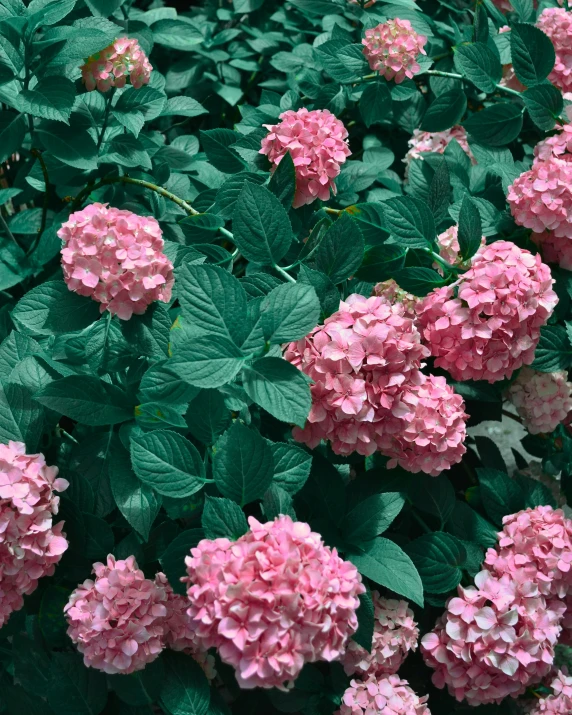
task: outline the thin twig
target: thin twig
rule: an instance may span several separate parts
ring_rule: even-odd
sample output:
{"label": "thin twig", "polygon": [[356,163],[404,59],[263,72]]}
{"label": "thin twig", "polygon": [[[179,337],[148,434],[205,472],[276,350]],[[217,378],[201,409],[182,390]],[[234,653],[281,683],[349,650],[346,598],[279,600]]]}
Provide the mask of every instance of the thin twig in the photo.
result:
{"label": "thin twig", "polygon": [[273,268],[282,276],[288,281],[292,283],[296,283],[296,280],[285,270],[276,264],[273,264]]}
{"label": "thin twig", "polygon": [[101,148],[109,120],[109,116],[112,104],[112,100],[114,95],[114,87],[106,98],[106,103],[102,126],[101,131],[98,137],[97,146],[97,153],[99,153],[99,149]]}
{"label": "thin twig", "polygon": [[4,231],[7,235],[9,239],[13,241],[15,245],[21,248],[18,242],[11,231],[0,209],[0,225]]}
{"label": "thin twig", "polygon": [[502,414],[512,419],[522,425],[522,422],[520,418],[509,411],[505,409],[502,409]]}
{"label": "thin twig", "polygon": [[[462,75],[457,73],[446,72],[438,70],[427,70],[420,72],[417,76],[428,75],[456,79],[474,84],[472,81]],[[495,84],[495,90],[503,92],[522,99],[522,93],[518,91],[500,84]]]}
{"label": "thin twig", "polygon": [[47,214],[49,202],[50,190],[49,178],[47,168],[41,152],[35,148],[31,149],[31,154],[36,158],[37,158],[40,164],[44,180],[45,186],[42,213],[41,224],[38,230],[36,239],[33,241],[28,253],[29,254],[33,251],[39,239],[45,230],[47,218]]}

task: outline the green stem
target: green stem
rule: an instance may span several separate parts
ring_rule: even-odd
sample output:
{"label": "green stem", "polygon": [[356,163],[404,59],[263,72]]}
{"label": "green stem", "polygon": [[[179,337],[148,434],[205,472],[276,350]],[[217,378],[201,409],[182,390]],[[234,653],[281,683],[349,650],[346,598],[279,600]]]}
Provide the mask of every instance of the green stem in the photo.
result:
{"label": "green stem", "polygon": [[[444,77],[452,79],[456,79],[467,82],[472,83],[470,80],[457,73],[448,72],[437,70],[426,70],[415,76],[419,76],[426,75]],[[495,85],[496,90],[521,98],[521,92],[518,91],[500,84]]]}
{"label": "green stem", "polygon": [[456,273],[460,272],[461,269],[456,266],[450,264],[444,260],[444,259],[429,248],[422,247],[423,248],[418,249],[430,255],[432,259],[436,262],[443,268],[449,272]]}
{"label": "green stem", "polygon": [[98,137],[97,146],[97,153],[99,153],[107,128],[114,93],[114,89],[113,87],[106,98],[106,103],[102,126],[101,131]]}
{"label": "green stem", "polygon": [[4,231],[10,240],[14,242],[15,245],[21,248],[18,242],[11,231],[0,209],[0,226]]}
{"label": "green stem", "polygon": [[415,508],[411,508],[411,513],[415,519],[423,529],[426,533],[432,533],[433,531],[427,524],[424,520],[417,512]]}
{"label": "green stem", "polygon": [[516,415],[505,409],[502,409],[502,414],[512,419],[522,425],[522,422],[520,418]]}
{"label": "green stem", "polygon": [[31,154],[36,158],[37,158],[40,164],[44,180],[45,185],[41,223],[39,230],[38,228],[37,236],[32,243],[28,252],[28,255],[32,253],[45,229],[46,225],[48,207],[49,203],[50,189],[49,178],[47,168],[41,152],[36,149],[32,149]]}
{"label": "green stem", "polygon": [[323,207],[323,209],[326,213],[337,216],[341,214],[344,210],[327,207]]}
{"label": "green stem", "polygon": [[287,271],[276,264],[273,264],[272,267],[283,277],[288,281],[292,283],[293,283],[297,282],[295,280]]}

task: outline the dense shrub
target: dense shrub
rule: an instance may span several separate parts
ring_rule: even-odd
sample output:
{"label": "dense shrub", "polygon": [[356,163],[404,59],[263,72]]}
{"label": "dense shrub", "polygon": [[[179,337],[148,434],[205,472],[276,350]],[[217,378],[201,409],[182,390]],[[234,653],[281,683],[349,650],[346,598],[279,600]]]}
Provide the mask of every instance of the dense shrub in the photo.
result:
{"label": "dense shrub", "polygon": [[[565,499],[572,497],[572,331],[572,11],[549,0],[418,0],[218,0],[176,9],[156,0],[0,0],[0,713],[55,715],[259,715],[428,715],[572,712],[572,530]],[[510,450],[471,428],[502,419],[521,423],[522,444]]]}

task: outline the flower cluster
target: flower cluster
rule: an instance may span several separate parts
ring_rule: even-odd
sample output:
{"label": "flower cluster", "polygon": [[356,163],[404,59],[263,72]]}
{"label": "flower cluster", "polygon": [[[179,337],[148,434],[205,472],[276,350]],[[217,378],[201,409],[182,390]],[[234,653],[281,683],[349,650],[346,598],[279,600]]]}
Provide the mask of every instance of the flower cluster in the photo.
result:
{"label": "flower cluster", "polygon": [[411,471],[423,471],[434,475],[460,460],[464,452],[465,422],[462,399],[454,395],[443,379],[427,377],[420,372],[421,361],[428,353],[411,318],[405,316],[404,306],[376,296],[368,298],[353,294],[340,304],[340,309],[303,339],[286,346],[284,357],[312,378],[312,406],[305,429],[294,428],[293,437],[314,449],[323,439],[330,441],[334,453],[369,455],[379,450],[391,458],[390,467],[398,463]]}
{"label": "flower cluster", "polygon": [[404,20],[397,18],[380,24],[374,28],[366,30],[362,43],[364,46],[363,53],[368,61],[370,68],[389,80],[394,80],[396,84],[403,82],[405,78],[411,78],[420,71],[420,66],[417,61],[418,54],[426,54],[424,47],[427,41],[426,37],[417,33],[413,28],[409,20]]}
{"label": "flower cluster", "polygon": [[280,123],[273,125],[264,125],[269,133],[263,138],[260,153],[267,155],[274,171],[288,151],[294,163],[296,175],[296,189],[293,204],[294,209],[319,199],[326,201],[330,198],[330,190],[335,196],[336,188],[334,180],[340,173],[340,167],[351,153],[348,144],[348,133],[343,123],[327,110],[310,110],[302,108],[297,111],[289,110],[280,115]]}
{"label": "flower cluster", "polygon": [[[461,250],[458,238],[458,225],[453,225],[437,236],[437,242],[440,256],[448,263],[454,266],[460,266],[463,262],[460,254]],[[485,247],[486,242],[484,235],[481,239],[481,247]],[[440,269],[439,265],[435,262],[434,267]]]}
{"label": "flower cluster", "polygon": [[293,521],[289,516],[280,516],[273,521],[263,524],[250,516],[250,531],[233,543],[225,538],[202,540],[186,559],[189,606],[187,612],[197,637],[204,649],[216,647],[221,659],[234,667],[239,685],[244,688],[282,688],[297,677],[305,663],[320,660],[333,661],[344,653],[349,638],[357,629],[358,596],[365,590],[355,566],[339,557],[336,550],[324,545],[319,534],[313,533],[307,524]]}
{"label": "flower cluster", "polygon": [[551,373],[540,373],[526,367],[521,370],[517,379],[510,387],[507,392],[508,398],[517,409],[525,427],[532,434],[552,432],[566,417],[572,409],[572,383],[567,381],[567,374],[564,370]]}
{"label": "flower cluster", "polygon": [[549,263],[553,263],[558,265],[565,270],[572,271],[572,241],[570,237],[564,236],[556,236],[554,232],[548,231],[544,231],[543,233],[531,233],[531,240],[541,249],[543,258]]}
{"label": "flower cluster", "polygon": [[366,678],[371,675],[390,674],[395,674],[405,659],[410,650],[416,650],[419,633],[417,625],[413,619],[413,613],[405,600],[383,599],[377,591],[373,591],[372,595],[374,607],[374,627],[371,653],[353,640],[349,643],[347,650],[341,661],[347,675],[358,675],[362,678]]}
{"label": "flower cluster", "polygon": [[471,151],[468,143],[465,129],[461,125],[457,125],[449,129],[439,132],[428,132],[415,129],[411,137],[408,142],[409,149],[403,160],[408,167],[414,159],[423,159],[423,153],[434,153],[443,154],[445,150],[452,140],[456,140],[465,153],[470,157],[472,163],[476,163],[475,159]]}
{"label": "flower cluster", "polygon": [[81,69],[83,80],[88,91],[97,89],[102,92],[106,92],[113,87],[121,88],[125,86],[128,77],[133,87],[137,89],[149,83],[151,72],[153,68],[137,40],[124,37],[115,40],[112,44],[87,59]]}
{"label": "flower cluster", "polygon": [[174,279],[172,262],[163,254],[164,243],[158,222],[152,217],[146,217],[98,203],[94,203],[70,216],[57,233],[65,245],[61,252],[64,277],[69,289],[101,303],[101,312],[107,310],[125,321],[134,314],[142,314],[153,301],[169,302]]}
{"label": "flower cluster", "polygon": [[22,608],[24,595],[30,594],[37,588],[39,578],[52,575],[57,565],[69,544],[62,533],[63,521],[53,526],[52,517],[58,513],[59,498],[53,494],[54,490],[61,492],[67,488],[69,482],[57,477],[58,468],[47,466],[43,454],[27,455],[24,443],[10,441],[7,445],[0,443],[0,627],[6,622],[12,612]]}
{"label": "flower cluster", "polygon": [[335,715],[430,715],[430,711],[426,704],[428,696],[420,697],[411,689],[407,681],[400,679],[397,674],[377,676],[373,675],[364,681],[352,680],[342,698],[342,705]]}
{"label": "flower cluster", "polygon": [[542,715],[546,714],[569,715],[572,713],[572,677],[562,671],[558,671],[550,686],[553,690],[553,694],[541,698],[529,709],[527,709],[527,715]]}
{"label": "flower cluster", "polygon": [[568,162],[572,161],[572,124],[564,124],[556,134],[538,143],[534,149],[535,161],[546,161],[553,157],[561,159]]}
{"label": "flower cluster", "polygon": [[445,369],[457,380],[487,380],[491,383],[511,376],[514,370],[533,361],[535,349],[540,337],[540,329],[547,321],[557,302],[557,297],[552,288],[553,281],[549,268],[536,256],[510,242],[499,241],[488,246],[482,247],[473,258],[471,268],[453,284],[436,289],[416,305],[418,324],[437,366]]}
{"label": "flower cluster", "polygon": [[382,298],[384,302],[386,302],[391,305],[398,303],[402,305],[405,317],[415,319],[415,308],[418,298],[412,294],[402,290],[398,284],[393,278],[386,281],[378,283],[373,287],[372,295]]}
{"label": "flower cluster", "polygon": [[422,639],[421,647],[426,663],[435,669],[433,681],[437,687],[447,686],[452,695],[473,705],[502,701],[507,696],[516,697],[524,692],[528,686],[539,682],[549,674],[554,660],[554,649],[566,620],[566,612],[572,590],[572,521],[565,518],[563,512],[547,506],[541,506],[506,516],[503,520],[503,530],[499,533],[497,549],[488,549],[484,570],[477,574],[474,587],[458,587],[458,596],[448,602],[446,612],[437,623],[436,628]]}
{"label": "flower cluster", "polygon": [[554,67],[547,79],[565,92],[569,92],[572,88],[572,13],[562,8],[548,7],[538,16],[537,26],[549,37],[553,44],[556,56]]}

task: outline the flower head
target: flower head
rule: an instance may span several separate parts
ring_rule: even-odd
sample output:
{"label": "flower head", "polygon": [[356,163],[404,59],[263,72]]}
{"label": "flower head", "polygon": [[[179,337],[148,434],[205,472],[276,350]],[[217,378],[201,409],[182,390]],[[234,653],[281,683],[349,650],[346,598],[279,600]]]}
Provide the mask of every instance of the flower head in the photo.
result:
{"label": "flower head", "polygon": [[373,591],[372,595],[374,606],[374,628],[371,653],[352,640],[349,644],[345,654],[341,661],[347,675],[357,675],[363,679],[371,675],[392,674],[397,672],[410,650],[416,650],[419,633],[417,625],[413,619],[413,613],[405,600],[383,599],[377,591]]}
{"label": "flower head", "polygon": [[101,311],[107,310],[125,321],[135,314],[143,314],[150,303],[158,300],[168,303],[174,279],[172,263],[163,252],[164,243],[158,222],[152,217],[146,217],[98,203],[94,203],[71,215],[57,233],[65,245],[61,252],[64,277],[69,289],[101,303]]}
{"label": "flower head", "polygon": [[53,525],[52,517],[58,514],[59,497],[54,495],[54,490],[63,491],[69,486],[65,479],[57,478],[58,468],[47,466],[43,454],[27,455],[24,443],[10,441],[7,445],[0,443],[0,627],[4,624],[12,612],[21,609],[24,595],[30,594],[37,588],[39,578],[52,575],[57,564],[68,547],[68,543],[62,531],[63,522]]}
{"label": "flower head", "polygon": [[445,150],[452,140],[456,140],[465,153],[469,156],[474,165],[476,162],[468,143],[465,129],[461,125],[457,125],[449,129],[439,132],[430,132],[414,129],[411,137],[408,142],[409,149],[403,160],[408,168],[412,160],[419,159],[423,159],[423,154],[428,153],[434,153],[443,154]]}
{"label": "flower head", "polygon": [[95,580],[87,580],[73,591],[68,602],[64,608],[69,626],[67,633],[83,655],[85,665],[112,674],[120,673],[127,674],[140,670],[158,657],[164,646],[165,618],[167,614],[167,595],[165,583],[160,577],[154,581],[145,578],[133,556],[118,561],[110,554],[106,564],[96,562],[93,567]]}
{"label": "flower head", "polygon": [[430,715],[430,711],[426,704],[428,696],[420,697],[411,689],[407,681],[394,674],[384,675],[371,675],[365,680],[352,680],[342,698],[341,708],[335,715]]}
{"label": "flower head", "polygon": [[547,321],[557,302],[557,297],[552,288],[553,281],[549,268],[536,256],[510,242],[499,241],[487,246],[482,247],[473,258],[471,268],[452,285],[436,289],[417,304],[418,323],[425,342],[436,358],[435,365],[444,368],[457,380],[487,380],[491,383],[511,376],[514,370],[533,361],[535,348],[540,338],[540,329]]}
{"label": "flower head", "polygon": [[[460,254],[461,250],[458,238],[458,225],[453,225],[437,236],[437,243],[439,250],[439,254],[445,261],[451,265],[456,266],[462,265],[463,261]],[[486,242],[484,235],[481,239],[481,247],[485,247]],[[441,268],[436,262],[433,267],[442,272]]]}
{"label": "flower head", "polygon": [[116,40],[110,45],[99,52],[89,57],[81,67],[82,77],[88,91],[98,89],[102,92],[106,92],[112,87],[124,88],[128,77],[133,87],[138,89],[149,82],[151,72],[153,68],[146,55],[141,48],[137,40],[124,37]]}
{"label": "flower head", "polygon": [[556,58],[554,66],[547,79],[565,92],[569,92],[572,88],[572,13],[562,8],[548,7],[539,16],[536,24],[551,40],[555,50]]}
{"label": "flower head", "polygon": [[362,43],[364,46],[363,53],[368,61],[371,69],[378,72],[388,80],[394,80],[397,85],[407,78],[411,78],[420,71],[420,66],[417,61],[418,54],[426,54],[424,47],[428,38],[419,34],[414,30],[409,20],[404,20],[396,18],[380,24],[374,28],[366,30]]}
{"label": "flower head", "polygon": [[554,232],[549,231],[545,231],[541,233],[532,233],[530,237],[533,242],[539,247],[542,253],[543,259],[549,263],[553,263],[568,271],[572,271],[572,238],[565,236],[556,236]]}
{"label": "flower head", "polygon": [[348,144],[348,133],[343,123],[328,110],[311,110],[302,108],[296,111],[288,110],[280,115],[280,123],[273,125],[264,125],[268,132],[267,136],[262,140],[261,154],[267,155],[274,171],[285,155],[289,152],[294,164],[296,175],[296,189],[293,204],[294,209],[319,199],[326,201],[330,198],[330,190],[335,196],[336,192],[335,178],[340,174],[340,167],[351,153]]}
{"label": "flower head", "polygon": [[404,310],[404,317],[414,319],[415,317],[415,308],[418,298],[412,294],[402,290],[394,279],[390,279],[383,282],[377,283],[374,287],[372,295],[382,298],[384,302],[386,302],[391,305],[398,303],[402,305]]}
{"label": "flower head", "polygon": [[567,381],[567,374],[564,370],[551,373],[540,373],[526,367],[521,370],[516,381],[512,383],[507,392],[508,398],[515,406],[527,430],[532,434],[552,432],[567,416],[572,409],[572,383]]}
{"label": "flower head", "polygon": [[320,660],[332,661],[339,658],[345,650],[349,638],[357,629],[358,596],[365,590],[356,567],[339,557],[336,550],[325,546],[320,537],[305,523],[292,521],[289,516],[280,516],[273,521],[261,525],[254,517],[249,517],[250,531],[234,542],[223,538],[201,541],[186,560],[187,574],[188,613],[197,638],[204,648],[216,647],[222,660],[235,668],[240,687],[282,688],[297,677],[305,663]]}
{"label": "flower head", "polygon": [[527,710],[527,715],[542,715],[546,714],[563,715],[570,715],[572,712],[572,677],[562,671],[558,671],[550,686],[554,690],[552,694],[539,699],[531,709]]}

